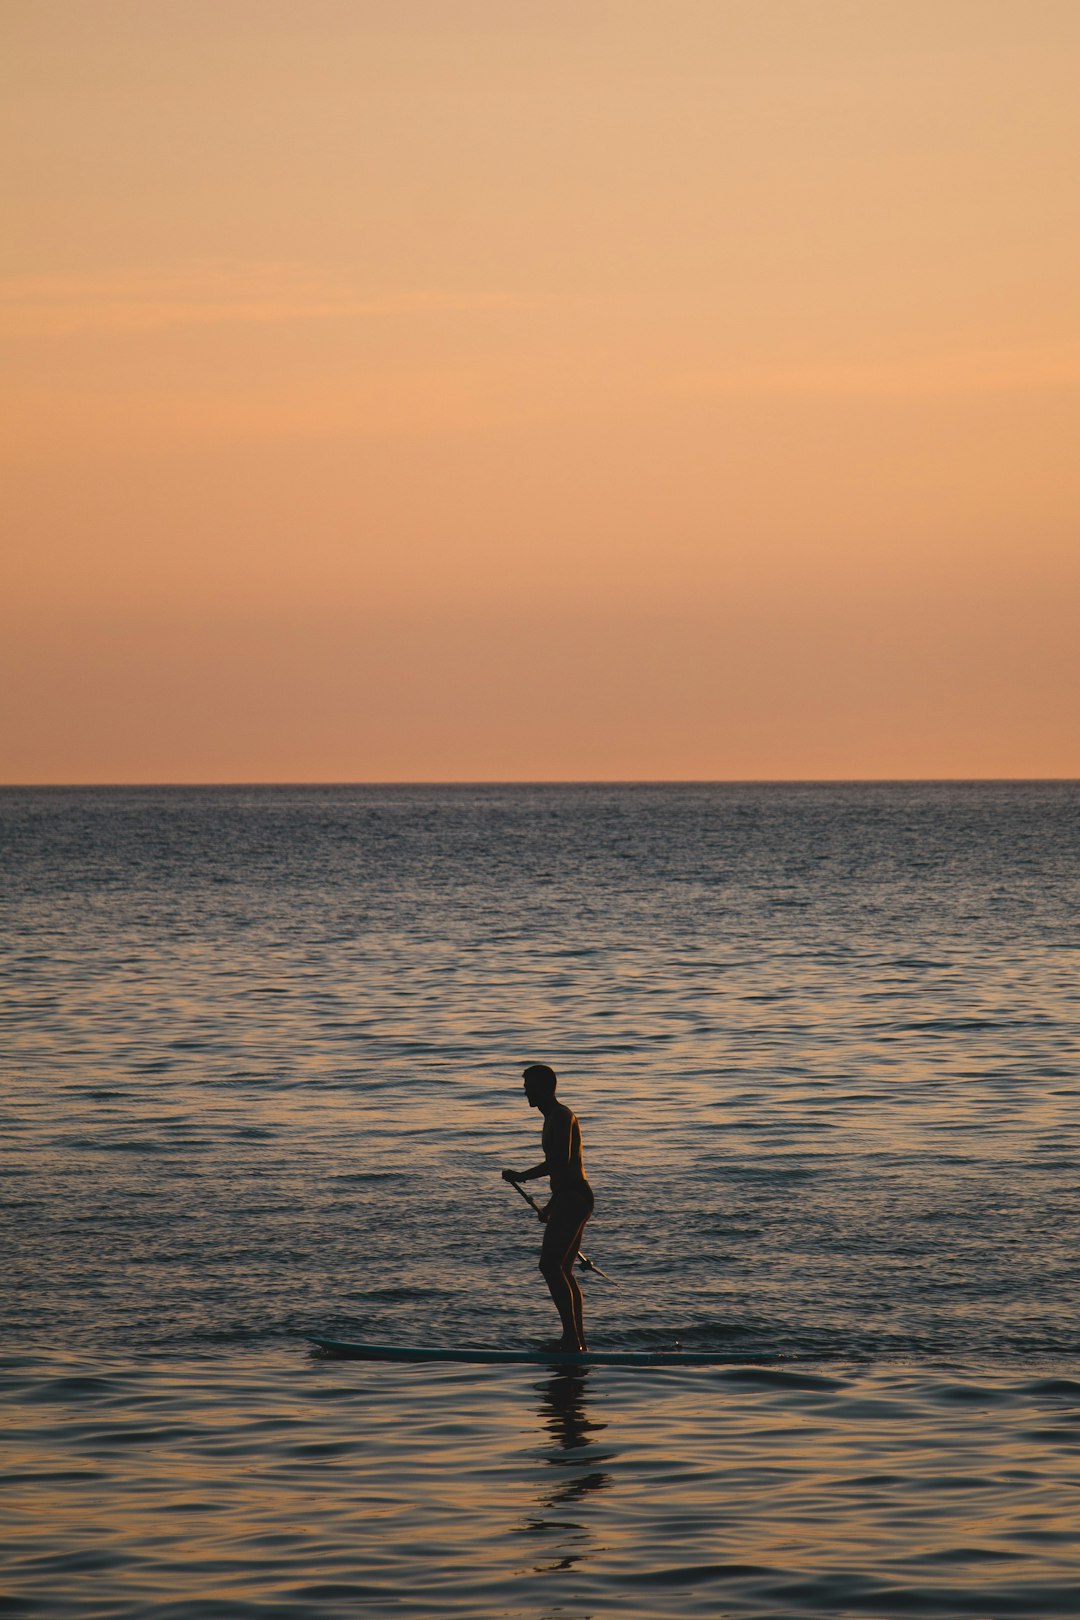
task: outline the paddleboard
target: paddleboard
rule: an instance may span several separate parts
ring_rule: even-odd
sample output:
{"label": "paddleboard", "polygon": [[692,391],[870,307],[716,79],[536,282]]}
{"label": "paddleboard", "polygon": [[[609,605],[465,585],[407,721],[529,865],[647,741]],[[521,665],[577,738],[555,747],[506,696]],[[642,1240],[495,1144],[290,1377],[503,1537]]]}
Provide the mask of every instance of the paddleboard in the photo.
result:
{"label": "paddleboard", "polygon": [[757,1364],[784,1360],[781,1356],[743,1356],[675,1350],[667,1351],[593,1351],[582,1353],[553,1350],[495,1349],[464,1347],[425,1347],[365,1344],[317,1337],[310,1341],[327,1355],[356,1360],[410,1363],[454,1363],[585,1367],[594,1365],[633,1367],[700,1367]]}

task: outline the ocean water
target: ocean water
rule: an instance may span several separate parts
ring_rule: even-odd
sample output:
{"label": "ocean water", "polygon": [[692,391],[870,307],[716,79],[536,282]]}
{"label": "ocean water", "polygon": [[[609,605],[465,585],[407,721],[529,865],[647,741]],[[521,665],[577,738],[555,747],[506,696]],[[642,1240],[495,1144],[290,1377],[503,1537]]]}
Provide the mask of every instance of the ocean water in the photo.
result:
{"label": "ocean water", "polygon": [[[714,1616],[1074,1616],[1080,1613],[1080,1138],[1080,784],[952,784],[21,790],[0,791],[3,1076],[0,1613],[52,1616]],[[585,1247],[614,1280],[582,1277],[593,1347],[717,1349],[732,1364],[709,1370],[415,1367],[320,1361],[307,1348],[308,1333],[408,1344],[530,1345],[558,1328],[535,1264],[541,1229],[498,1172],[541,1156],[519,1075],[527,1061],[551,1062],[581,1122],[597,1206]]]}

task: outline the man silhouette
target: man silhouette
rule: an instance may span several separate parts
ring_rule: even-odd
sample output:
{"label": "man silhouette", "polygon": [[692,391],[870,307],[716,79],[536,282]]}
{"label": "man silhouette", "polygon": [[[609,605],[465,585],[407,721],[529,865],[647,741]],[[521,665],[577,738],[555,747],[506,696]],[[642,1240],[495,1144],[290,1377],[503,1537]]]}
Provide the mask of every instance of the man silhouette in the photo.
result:
{"label": "man silhouette", "polygon": [[516,1184],[546,1176],[550,1179],[551,1199],[538,1216],[545,1226],[539,1266],[560,1316],[563,1330],[558,1349],[583,1352],[588,1350],[584,1335],[582,1294],[572,1271],[585,1225],[594,1210],[594,1195],[583,1170],[581,1130],[577,1118],[568,1107],[556,1100],[557,1077],[549,1066],[535,1063],[524,1070],[524,1091],[530,1107],[537,1108],[545,1118],[542,1135],[543,1162],[523,1172],[503,1169],[503,1179]]}

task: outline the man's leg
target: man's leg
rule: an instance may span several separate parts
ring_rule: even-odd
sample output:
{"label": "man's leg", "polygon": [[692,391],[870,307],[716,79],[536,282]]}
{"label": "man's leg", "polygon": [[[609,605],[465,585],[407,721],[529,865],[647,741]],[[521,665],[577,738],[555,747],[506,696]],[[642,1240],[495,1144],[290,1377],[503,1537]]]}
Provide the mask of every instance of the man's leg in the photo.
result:
{"label": "man's leg", "polygon": [[562,1340],[567,1349],[579,1348],[578,1332],[575,1318],[574,1298],[571,1286],[560,1260],[554,1258],[549,1261],[546,1257],[542,1260],[540,1268],[559,1314],[563,1329]]}
{"label": "man's leg", "polygon": [[540,1268],[559,1314],[562,1325],[562,1343],[566,1349],[579,1349],[584,1346],[580,1330],[581,1295],[572,1273],[582,1226],[568,1232],[565,1225],[548,1223],[542,1246]]}
{"label": "man's leg", "polygon": [[573,1270],[578,1253],[586,1222],[583,1221],[564,1257],[563,1270],[570,1293],[572,1304],[575,1333],[579,1348],[583,1350],[587,1349],[583,1321],[583,1296]]}

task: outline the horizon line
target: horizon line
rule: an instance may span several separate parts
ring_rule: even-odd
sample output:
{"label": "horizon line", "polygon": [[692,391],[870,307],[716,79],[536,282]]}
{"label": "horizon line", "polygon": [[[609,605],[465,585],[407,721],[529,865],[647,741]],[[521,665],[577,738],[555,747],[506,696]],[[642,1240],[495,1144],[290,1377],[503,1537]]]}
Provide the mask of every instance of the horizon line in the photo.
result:
{"label": "horizon line", "polygon": [[970,784],[975,785],[1000,784],[1032,785],[1080,783],[1080,776],[1001,776],[978,776],[724,777],[528,778],[288,779],[154,780],[124,781],[0,782],[0,791],[23,791],[121,789],[155,789],[358,788],[546,787],[781,786],[841,786]]}

